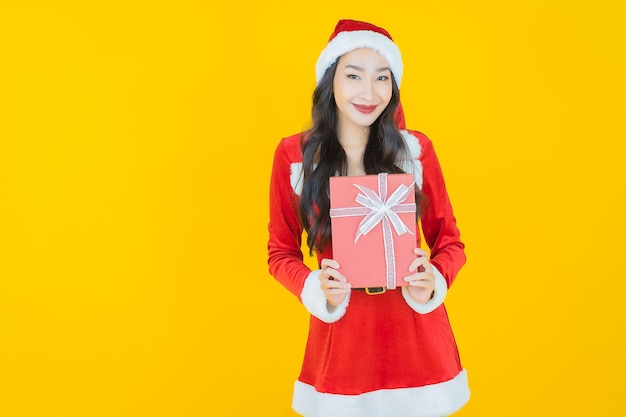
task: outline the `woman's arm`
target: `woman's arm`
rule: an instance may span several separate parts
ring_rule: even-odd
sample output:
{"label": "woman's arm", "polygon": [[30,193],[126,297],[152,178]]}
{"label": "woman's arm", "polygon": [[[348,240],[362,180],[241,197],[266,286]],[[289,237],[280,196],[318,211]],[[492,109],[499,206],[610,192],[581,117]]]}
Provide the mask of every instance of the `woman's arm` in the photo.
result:
{"label": "woman's arm", "polygon": [[422,145],[422,153],[421,160],[423,167],[423,174],[424,180],[422,190],[429,200],[429,207],[423,215],[421,221],[425,240],[430,250],[430,261],[443,276],[449,289],[466,260],[466,256],[464,251],[465,245],[460,239],[460,232],[456,224],[456,219],[453,213],[453,209],[448,195],[441,167],[431,141],[424,137],[420,141]]}
{"label": "woman's arm", "polygon": [[297,143],[294,137],[282,139],[277,147],[274,156],[270,184],[269,202],[270,206],[270,219],[268,227],[269,234],[268,247],[268,264],[270,274],[301,300],[301,295],[305,280],[311,271],[303,262],[303,255],[301,249],[302,228],[297,215],[297,197],[290,182],[292,163],[297,162]]}
{"label": "woman's arm", "polygon": [[[303,229],[298,219],[297,210],[298,199],[297,195],[301,185],[301,157],[298,138],[293,136],[281,141],[275,152],[270,185],[270,212],[268,254],[269,273],[296,296],[310,313],[324,322],[331,323],[340,319],[345,313],[350,297],[349,286],[341,274],[333,268],[334,264],[332,260],[324,260],[330,265],[323,265],[324,269],[311,270],[303,262],[303,256],[301,248],[302,233]],[[334,279],[329,281],[330,276]]]}

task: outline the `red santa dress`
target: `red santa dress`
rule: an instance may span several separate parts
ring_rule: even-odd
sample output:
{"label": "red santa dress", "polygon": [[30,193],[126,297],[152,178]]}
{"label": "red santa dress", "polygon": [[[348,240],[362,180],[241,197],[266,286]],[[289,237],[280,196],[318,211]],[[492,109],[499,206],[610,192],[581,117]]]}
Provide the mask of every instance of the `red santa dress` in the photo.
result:
{"label": "red santa dress", "polygon": [[[353,289],[343,304],[329,312],[318,278],[321,270],[311,270],[304,264],[301,249],[302,227],[298,220],[297,206],[302,184],[302,157],[299,134],[282,139],[276,148],[271,176],[268,257],[269,271],[282,285],[292,292],[311,314],[309,332],[300,375],[295,383],[292,408],[305,417],[438,417],[452,414],[466,404],[470,395],[466,372],[461,364],[456,344],[443,301],[448,290],[465,261],[464,245],[461,241],[439,162],[431,141],[421,132],[404,130],[403,118],[399,124],[412,158],[398,163],[408,173],[413,173],[416,184],[430,201],[428,210],[422,215],[421,224],[436,276],[435,296],[425,304],[416,303],[402,286],[379,295],[368,295],[363,290]],[[318,260],[332,257],[332,247],[317,255]],[[419,246],[420,236],[416,236]]]}

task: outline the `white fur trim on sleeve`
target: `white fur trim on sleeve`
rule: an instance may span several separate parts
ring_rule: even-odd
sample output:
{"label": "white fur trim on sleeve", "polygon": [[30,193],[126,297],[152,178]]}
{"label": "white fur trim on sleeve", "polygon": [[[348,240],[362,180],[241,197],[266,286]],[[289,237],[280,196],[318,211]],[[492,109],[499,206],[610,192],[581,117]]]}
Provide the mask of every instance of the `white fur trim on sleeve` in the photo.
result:
{"label": "white fur trim on sleeve", "polygon": [[400,166],[405,172],[414,174],[416,184],[421,191],[423,184],[423,167],[421,162],[419,159],[422,149],[418,139],[406,130],[400,130],[401,133],[404,139],[410,153],[411,159],[409,160],[400,161]]}
{"label": "white fur trim on sleeve", "polygon": [[443,276],[433,264],[433,271],[435,275],[435,289],[433,298],[425,303],[421,304],[413,299],[408,292],[408,286],[402,286],[402,295],[409,306],[418,313],[425,314],[432,312],[443,303],[447,293],[447,282]]}
{"label": "white fur trim on sleeve", "polygon": [[350,292],[342,304],[334,308],[332,312],[328,310],[327,300],[320,286],[319,274],[320,276],[322,270],[314,270],[309,275],[305,281],[301,295],[302,302],[306,309],[314,316],[327,323],[332,323],[340,319],[345,313],[349,302]]}

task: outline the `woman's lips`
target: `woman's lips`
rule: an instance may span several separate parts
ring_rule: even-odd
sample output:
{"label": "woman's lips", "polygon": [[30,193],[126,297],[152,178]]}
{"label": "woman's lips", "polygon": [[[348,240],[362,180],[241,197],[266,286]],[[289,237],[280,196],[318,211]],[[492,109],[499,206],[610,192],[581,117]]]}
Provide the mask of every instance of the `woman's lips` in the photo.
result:
{"label": "woman's lips", "polygon": [[378,106],[374,105],[365,105],[353,104],[354,107],[360,112],[366,114],[372,113],[376,108]]}

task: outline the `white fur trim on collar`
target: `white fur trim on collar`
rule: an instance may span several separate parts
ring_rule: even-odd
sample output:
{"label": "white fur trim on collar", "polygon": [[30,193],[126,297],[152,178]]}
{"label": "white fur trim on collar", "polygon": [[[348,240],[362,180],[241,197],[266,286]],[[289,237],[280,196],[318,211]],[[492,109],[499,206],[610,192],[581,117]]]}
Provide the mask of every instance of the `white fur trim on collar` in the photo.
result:
{"label": "white fur trim on collar", "polygon": [[303,184],[303,162],[295,162],[290,164],[290,184],[292,188],[297,195],[301,195]]}
{"label": "white fur trim on collar", "polygon": [[318,84],[325,72],[340,56],[359,48],[367,48],[375,50],[383,56],[387,62],[390,68],[398,87],[400,87],[403,73],[403,64],[401,54],[399,48],[391,39],[380,33],[367,30],[360,30],[358,31],[349,31],[341,32],[330,41],[320,55],[316,64],[316,81]]}
{"label": "white fur trim on collar", "polygon": [[[406,172],[414,175],[416,185],[421,191],[423,184],[423,167],[421,162],[419,159],[422,149],[418,139],[406,130],[400,130],[401,134],[405,141],[411,157],[409,160],[400,161],[400,167]],[[290,184],[296,195],[301,195],[303,183],[303,162],[293,162],[290,166]]]}
{"label": "white fur trim on collar", "polygon": [[406,172],[414,175],[416,185],[421,191],[423,184],[423,167],[419,158],[421,154],[422,149],[418,139],[406,130],[400,130],[401,133],[404,139],[410,154],[411,160],[400,161],[400,167]]}

